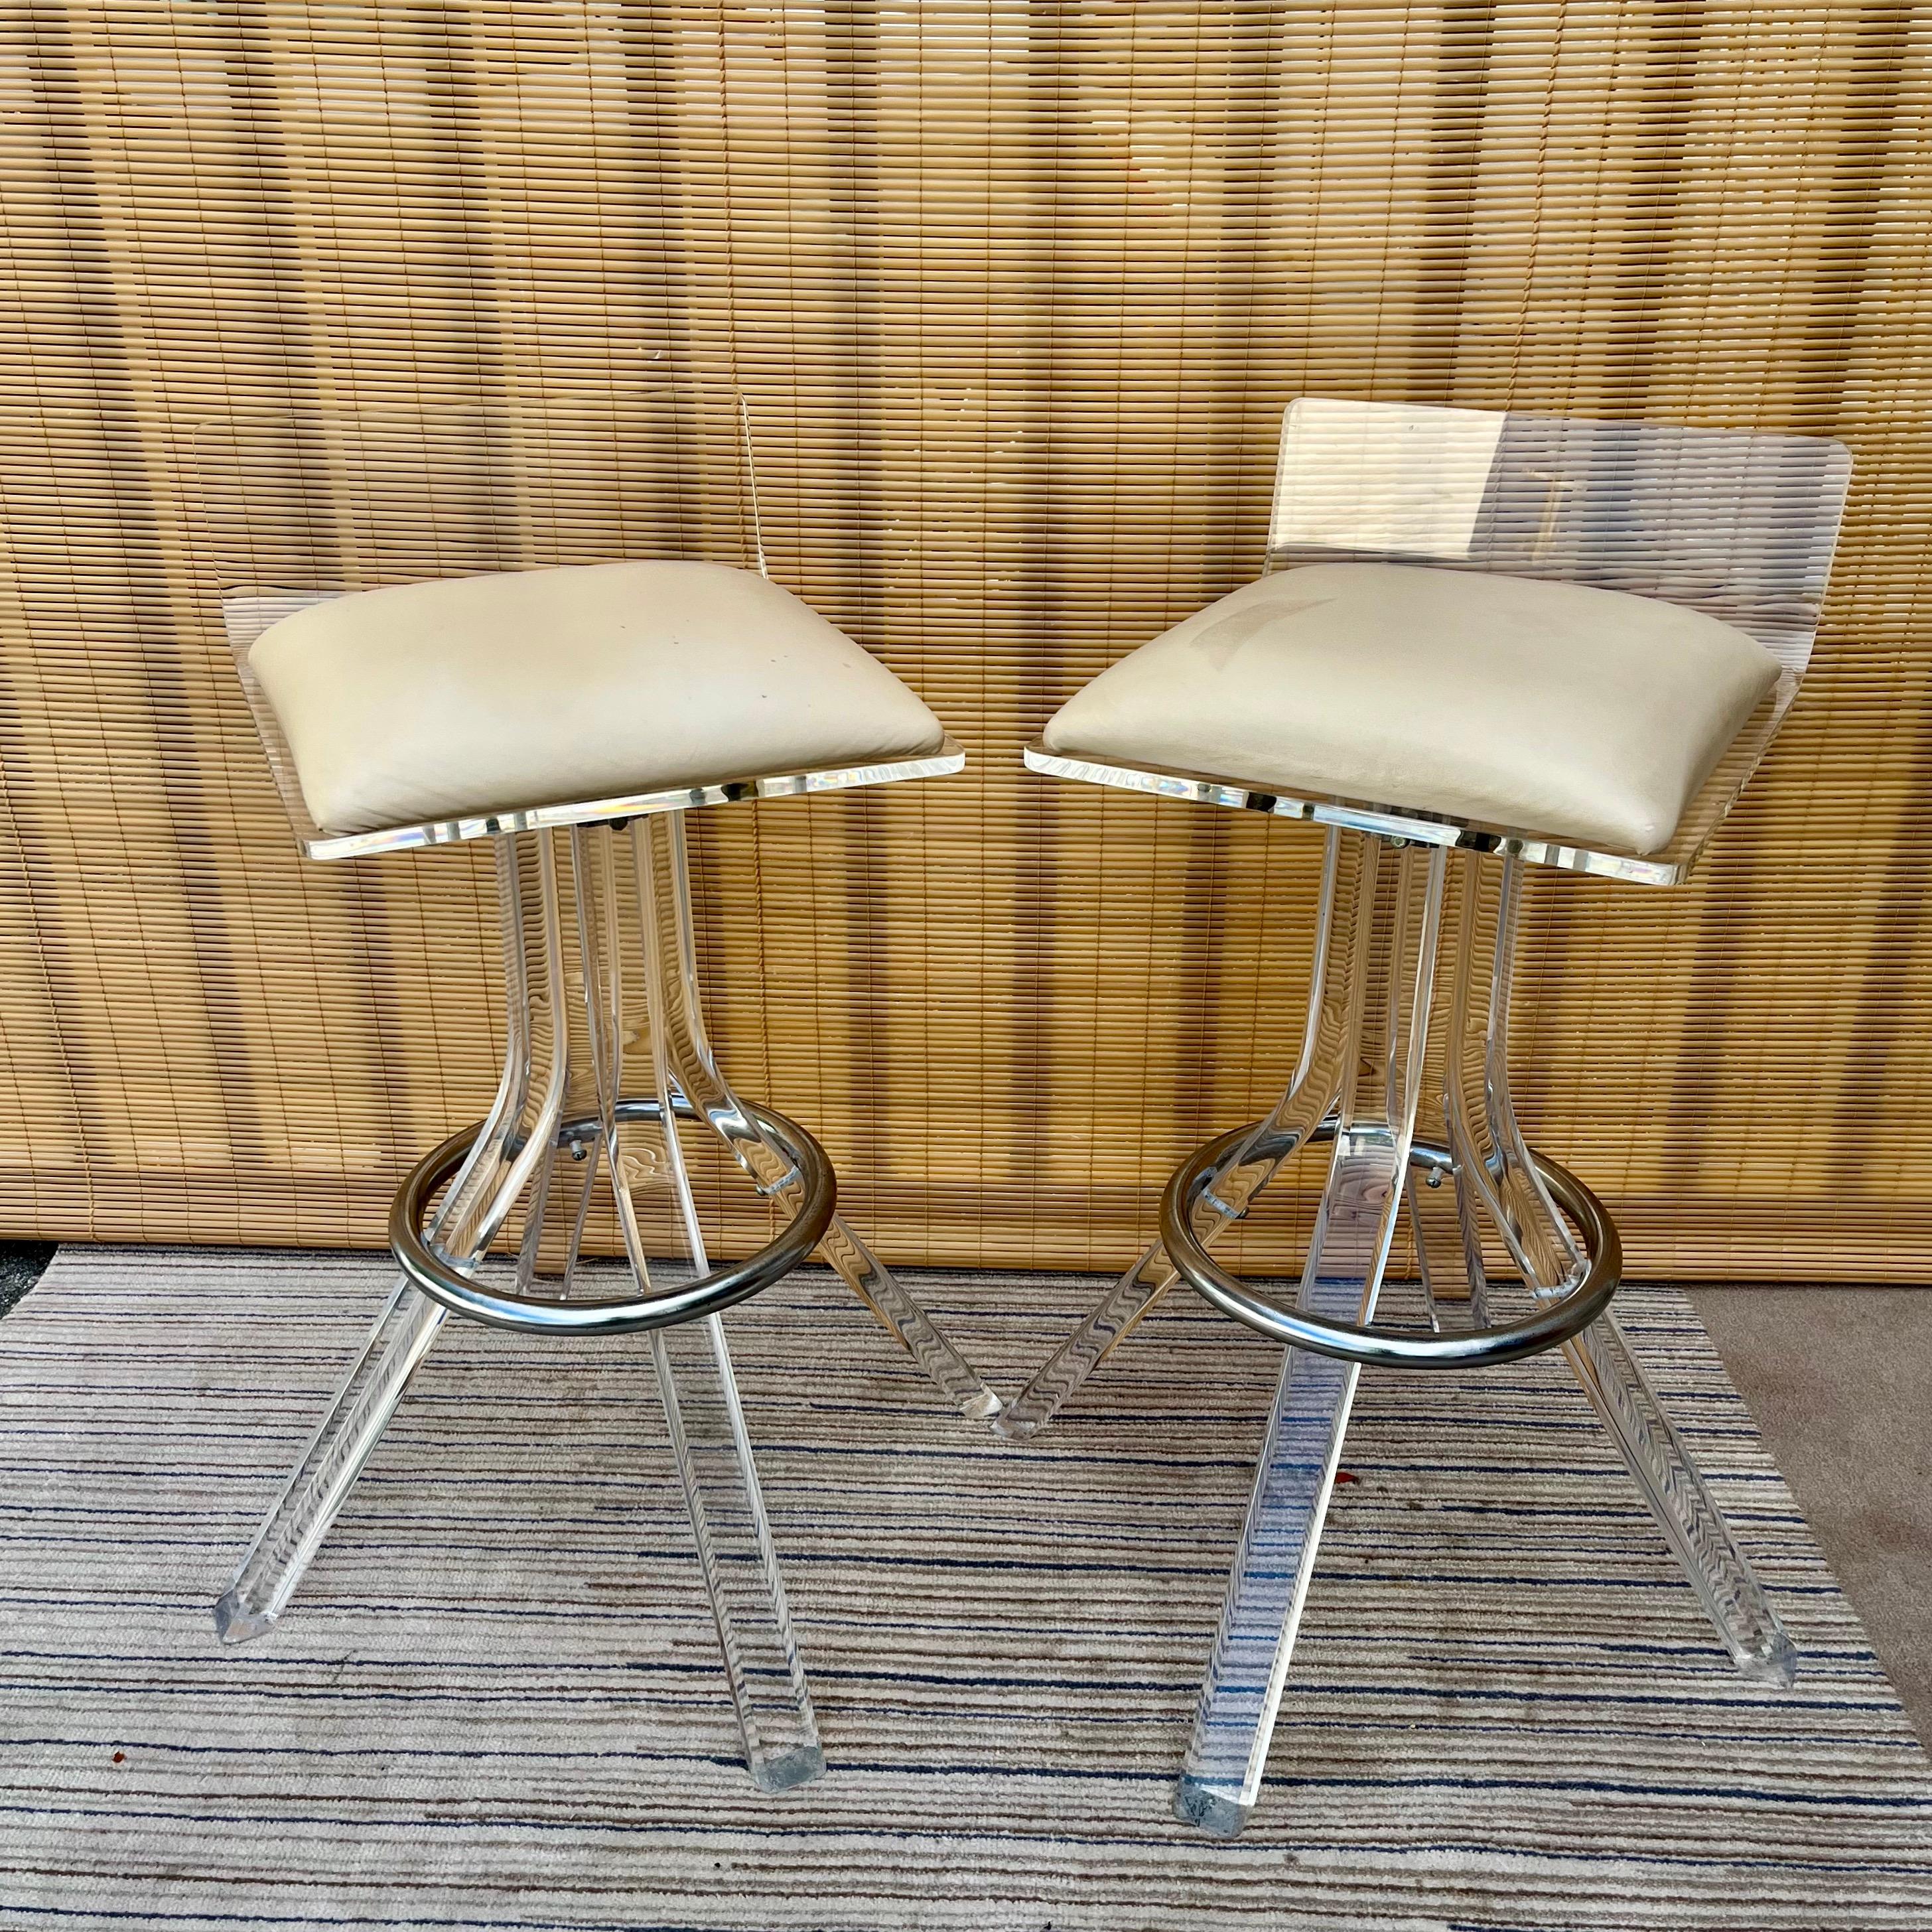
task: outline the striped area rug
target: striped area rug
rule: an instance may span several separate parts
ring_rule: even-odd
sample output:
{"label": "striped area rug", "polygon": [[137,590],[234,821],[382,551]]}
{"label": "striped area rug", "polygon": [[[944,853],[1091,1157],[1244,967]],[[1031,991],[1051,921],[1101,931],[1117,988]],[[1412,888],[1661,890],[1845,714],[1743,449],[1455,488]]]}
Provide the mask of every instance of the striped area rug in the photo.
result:
{"label": "striped area rug", "polygon": [[[0,1924],[50,1928],[875,1928],[982,1932],[1275,1932],[1275,1928],[1910,1928],[1932,1927],[1932,1770],[1684,1300],[1670,1290],[1632,1291],[1622,1304],[1634,1345],[1670,1393],[1804,1652],[1799,1688],[1769,1694],[1732,1674],[1590,1416],[1554,1358],[1459,1381],[1368,1377],[1260,1810],[1240,1840],[1212,1841],[1172,1822],[1168,1802],[1275,1368],[1271,1350],[1184,1299],[1154,1318],[1038,1447],[1006,1451],[952,1418],[830,1278],[806,1276],[728,1317],[832,1767],[820,1785],[770,1798],[744,1778],[641,1343],[542,1344],[461,1325],[449,1328],[286,1621],[256,1645],[218,1646],[208,1609],[388,1282],[370,1258],[68,1249],[0,1333],[4,1423]],[[1094,1292],[1081,1280],[927,1276],[923,1292],[996,1381],[1012,1388]]]}

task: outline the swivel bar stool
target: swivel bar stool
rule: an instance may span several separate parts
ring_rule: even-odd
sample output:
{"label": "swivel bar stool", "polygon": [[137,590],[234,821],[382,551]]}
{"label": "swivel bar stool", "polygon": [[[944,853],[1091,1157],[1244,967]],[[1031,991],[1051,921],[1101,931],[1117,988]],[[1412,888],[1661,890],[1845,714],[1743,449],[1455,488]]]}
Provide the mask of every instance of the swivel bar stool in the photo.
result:
{"label": "swivel bar stool", "polygon": [[[815,1777],[824,1764],[719,1316],[818,1251],[962,1412],[983,1421],[998,1402],[866,1244],[836,1216],[832,1168],[808,1130],[736,1092],[719,1067],[701,1016],[683,821],[688,809],[946,774],[964,761],[931,711],[884,667],[765,575],[743,406],[681,388],[578,409],[361,411],[217,426],[200,456],[212,539],[224,555],[225,626],[284,803],[308,856],[330,860],[484,838],[494,841],[503,934],[506,1052],[490,1112],[425,1155],[395,1196],[388,1232],[401,1274],[368,1340],[215,1612],[225,1639],[256,1636],[279,1618],[448,1313],[543,1336],[646,1333],[752,1776],[774,1790]],[[784,1218],[777,1235],[746,1258],[712,1264],[683,1142],[711,1135]],[[593,1202],[621,1236],[622,1263],[586,1258]],[[286,586],[352,572],[404,580],[338,594]],[[448,572],[508,560],[557,567]],[[632,561],[578,562],[607,544]],[[742,550],[748,567],[692,556]]]}
{"label": "swivel bar stool", "polygon": [[[1532,864],[1658,886],[1682,880],[1778,730],[1808,663],[1850,472],[1843,447],[1818,440],[1304,398],[1286,411],[1265,574],[1132,652],[1072,698],[1024,755],[1034,771],[1327,826],[1313,985],[1299,1069],[1273,1112],[1203,1146],[1172,1175],[1161,1204],[1160,1237],[993,1424],[1010,1440],[1034,1433],[1178,1279],[1256,1332],[1288,1346],[1175,1801],[1178,1816],[1219,1834],[1238,1832],[1256,1801],[1360,1367],[1463,1370],[1560,1346],[1738,1665],[1752,1676],[1788,1683],[1793,1651],[1609,1309],[1621,1268],[1616,1229],[1585,1184],[1522,1141],[1508,1082],[1510,987],[1523,866]],[[1290,1157],[1313,1142],[1333,1142],[1296,1293],[1272,1299],[1222,1268],[1208,1250]],[[1376,1318],[1405,1210],[1423,1315],[1411,1324]]]}

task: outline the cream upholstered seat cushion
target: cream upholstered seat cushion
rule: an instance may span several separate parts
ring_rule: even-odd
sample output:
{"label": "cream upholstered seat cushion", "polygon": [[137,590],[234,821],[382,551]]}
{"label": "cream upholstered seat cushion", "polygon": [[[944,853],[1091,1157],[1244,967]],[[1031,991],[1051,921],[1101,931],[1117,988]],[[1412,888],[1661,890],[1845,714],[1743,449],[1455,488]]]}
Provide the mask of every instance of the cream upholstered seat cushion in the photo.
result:
{"label": "cream upholstered seat cushion", "polygon": [[286,738],[310,814],[322,830],[338,833],[917,755],[938,748],[944,732],[932,712],[893,674],[795,596],[758,574],[702,562],[647,560],[424,582],[349,595],[302,610],[263,632],[248,659]]}
{"label": "cream upholstered seat cushion", "polygon": [[1066,704],[1046,728],[1046,746],[1063,754],[1178,769],[1304,796],[1345,798],[1546,834],[1638,854],[1659,850],[1730,741],[1776,681],[1779,664],[1755,640],[1719,620],[1670,603],[1568,584],[1406,565],[1312,564],[1265,577],[1212,604],[1108,669]]}

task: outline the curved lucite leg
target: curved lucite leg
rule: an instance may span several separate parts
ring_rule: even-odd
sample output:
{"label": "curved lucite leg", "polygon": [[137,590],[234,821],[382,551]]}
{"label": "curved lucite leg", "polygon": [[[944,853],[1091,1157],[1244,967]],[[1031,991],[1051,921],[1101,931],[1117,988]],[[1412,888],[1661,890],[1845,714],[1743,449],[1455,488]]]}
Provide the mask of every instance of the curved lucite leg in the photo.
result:
{"label": "curved lucite leg", "polygon": [[[1299,1065],[1280,1100],[1214,1180],[1196,1210],[1196,1226],[1204,1243],[1211,1244],[1244,1214],[1286,1159],[1328,1117],[1340,1088],[1345,1018],[1342,978],[1328,970],[1331,938],[1337,922],[1339,833],[1330,832],[1324,857],[1308,1014]],[[1157,1304],[1179,1277],[1159,1242],[1150,1245],[994,1422],[994,1432],[1009,1440],[1024,1439],[1044,1427],[1114,1348]],[[1251,1158],[1254,1146],[1264,1141],[1282,1150],[1262,1159]],[[1352,904],[1344,903],[1339,915],[1345,928],[1352,922]],[[1353,868],[1341,888],[1346,897],[1356,889]]]}
{"label": "curved lucite leg", "polygon": [[217,1632],[225,1642],[239,1642],[265,1634],[281,1616],[401,1400],[410,1377],[428,1352],[447,1311],[401,1279],[299,1462],[291,1474],[214,1613]]}
{"label": "curved lucite leg", "polygon": [[[1457,1098],[1471,1090],[1482,1092],[1486,1034],[1479,1016],[1472,1023],[1468,967],[1484,873],[1477,866],[1466,864],[1455,869],[1448,883],[1457,888],[1457,920],[1451,952],[1451,994],[1440,1044],[1438,1082],[1432,1078],[1424,1104],[1430,1127],[1450,1156],[1450,1168],[1412,1166],[1408,1179],[1409,1219],[1430,1326],[1438,1331],[1446,1322],[1477,1329],[1489,1323],[1488,1278],[1481,1238],[1487,1172],[1473,1179],[1467,1149],[1459,1153]],[[1483,1154],[1473,1154],[1480,1171]]]}
{"label": "curved lucite leg", "polygon": [[[1301,1616],[1307,1597],[1359,1372],[1356,1366],[1291,1348],[1287,1350],[1234,1566],[1174,1804],[1178,1817],[1222,1835],[1239,1832],[1256,1801]],[[1312,1305],[1322,1313],[1354,1319],[1360,1300],[1336,1296],[1334,1306],[1318,1294]]]}
{"label": "curved lucite leg", "polygon": [[[1444,874],[1442,851],[1384,850],[1377,841],[1359,839],[1352,855],[1357,877],[1347,932],[1338,933],[1333,969],[1342,976],[1343,1075],[1334,1156],[1304,1264],[1299,1300],[1310,1311],[1354,1322],[1372,1319],[1403,1201],[1424,1060]],[[1289,1350],[1268,1426],[1254,1490],[1174,1802],[1178,1816],[1219,1834],[1238,1832],[1257,1799],[1359,1374],[1357,1366]]]}
{"label": "curved lucite leg", "polygon": [[1605,1316],[1564,1347],[1568,1362],[1613,1439],[1700,1602],[1738,1668],[1749,1676],[1772,1684],[1790,1684],[1796,1672],[1796,1651],[1744,1557],[1694,1461],[1611,1316]]}
{"label": "curved lucite leg", "polygon": [[670,1432],[752,1774],[762,1788],[778,1791],[810,1781],[826,1768],[721,1322],[714,1316],[702,1322],[652,1333],[652,1354]]}
{"label": "curved lucite leg", "polygon": [[[667,814],[640,819],[633,826],[640,876],[658,902],[656,916],[647,919],[646,950],[661,959],[665,993],[663,1028],[673,1080],[707,1118],[754,1184],[793,1208],[797,1183],[784,1156],[764,1137],[738,1100],[718,1065],[705,1028],[696,967],[694,935],[682,814]],[[981,1421],[999,1415],[1000,1400],[849,1223],[836,1216],[820,1246],[820,1253],[962,1414]]]}
{"label": "curved lucite leg", "polygon": [[[1494,1216],[1528,1284],[1540,1296],[1560,1293],[1580,1262],[1574,1240],[1530,1162],[1509,1089],[1508,1060],[1510,995],[1520,883],[1520,862],[1507,860],[1497,870],[1492,908],[1482,904],[1486,870],[1467,862],[1455,1007],[1459,1038],[1467,1041],[1480,1028],[1480,1049],[1456,1058],[1465,1076],[1450,1088],[1450,1112],[1460,1167],[1493,1189]],[[1725,1519],[1611,1314],[1601,1318],[1564,1347],[1567,1361],[1616,1446],[1720,1639],[1742,1670],[1763,1681],[1789,1684],[1795,1673],[1796,1651],[1738,1546]],[[1492,916],[1495,925],[1486,1017],[1480,1017],[1472,985],[1483,953],[1481,926]],[[1466,1076],[1472,1061],[1482,1068],[1480,1083]]]}
{"label": "curved lucite leg", "polygon": [[[265,1633],[283,1613],[400,1401],[411,1377],[435,1339],[447,1311],[400,1277],[391,1298],[214,1612],[218,1632],[225,1641],[239,1642]],[[511,1203],[502,1196],[530,1086],[530,992],[524,970],[520,931],[521,885],[514,840],[497,841],[499,888],[507,946],[506,1063],[491,1111],[466,1162],[452,1184],[431,1232],[449,1252],[472,1258],[487,1246]],[[553,917],[556,909],[554,880],[548,902]]]}
{"label": "curved lucite leg", "polygon": [[[766,1790],[785,1790],[818,1777],[825,1764],[722,1322],[716,1316],[650,1335],[653,1364],[750,1769]],[[640,1174],[668,1191],[688,1265],[698,1274],[708,1271],[709,1259],[675,1119],[664,1015],[670,1000],[657,892],[645,843],[636,844],[652,1085],[660,1107],[656,1124],[620,1130],[615,1105],[623,1086],[623,1014],[614,880],[609,872],[610,840],[598,840],[596,873],[605,930],[600,962],[591,945],[592,919],[579,916],[585,940],[584,980],[598,1106],[627,1256],[640,1284],[650,1279],[633,1191]],[[578,878],[582,889],[585,836],[578,832]]]}

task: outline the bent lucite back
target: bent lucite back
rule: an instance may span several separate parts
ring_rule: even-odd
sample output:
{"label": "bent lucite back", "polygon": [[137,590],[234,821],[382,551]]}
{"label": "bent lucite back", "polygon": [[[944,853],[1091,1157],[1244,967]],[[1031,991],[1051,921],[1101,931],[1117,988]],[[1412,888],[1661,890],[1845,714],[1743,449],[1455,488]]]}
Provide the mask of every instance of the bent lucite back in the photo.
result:
{"label": "bent lucite back", "polygon": [[308,856],[332,859],[759,798],[796,795],[956,772],[964,758],[950,739],[931,755],[833,770],[725,772],[704,785],[538,806],[344,835],[323,831],[309,814],[284,735],[248,662],[253,644],[271,624],[297,609],[355,591],[431,579],[624,560],[692,559],[764,572],[752,412],[744,397],[727,386],[671,380],[592,396],[556,394],[446,405],[405,403],[236,411],[202,424],[194,436],[190,496],[196,552],[212,576],[230,647],[285,809]]}
{"label": "bent lucite back", "polygon": [[1722,755],[1662,851],[1646,855],[1589,848],[1527,827],[1488,824],[1407,809],[1389,802],[1295,796],[1245,785],[1222,775],[1116,765],[1028,747],[1029,766],[1070,778],[1304,819],[1431,844],[1498,851],[1538,863],[1649,884],[1675,884],[1684,878],[1762,759],[1788,711],[1809,662],[1851,474],[1844,446],[1822,439],[1634,423],[1605,423],[1486,411],[1304,397],[1286,410],[1268,542],[1269,570],[1334,562],[1390,562],[1561,580],[1649,597],[1698,610],[1754,636],[1780,664],[1779,679]]}

